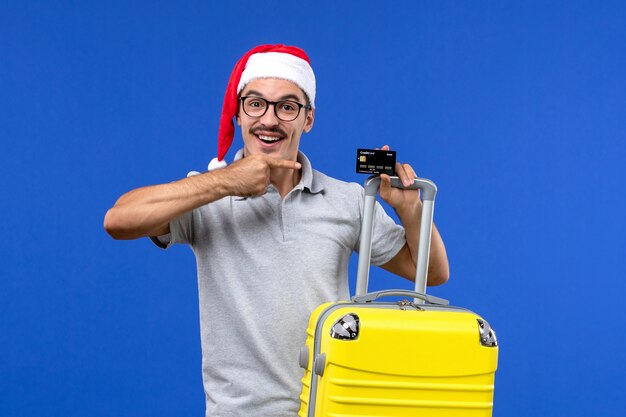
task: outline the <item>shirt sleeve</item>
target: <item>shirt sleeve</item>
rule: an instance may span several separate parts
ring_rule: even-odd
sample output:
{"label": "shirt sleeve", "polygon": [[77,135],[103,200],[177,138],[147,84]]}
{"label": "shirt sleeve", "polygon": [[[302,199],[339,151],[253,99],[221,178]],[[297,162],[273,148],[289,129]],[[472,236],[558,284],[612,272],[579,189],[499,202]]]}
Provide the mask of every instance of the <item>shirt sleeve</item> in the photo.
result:
{"label": "shirt sleeve", "polygon": [[193,241],[193,227],[194,211],[190,211],[170,221],[170,233],[160,236],[150,237],[151,241],[157,246],[163,249],[167,249],[172,245],[176,243],[182,243],[191,244]]}
{"label": "shirt sleeve", "polygon": [[406,242],[405,229],[396,223],[385,211],[381,204],[377,201],[375,204],[372,238],[371,263],[377,266],[383,265],[397,255]]}
{"label": "shirt sleeve", "polygon": [[[372,245],[370,263],[377,266],[383,265],[395,257],[406,243],[406,238],[404,228],[395,222],[385,211],[382,205],[377,200],[374,209],[374,213],[372,237]],[[364,191],[363,186],[358,186],[360,195],[358,199],[359,204],[358,209],[360,226],[362,227],[362,219],[364,199]],[[360,235],[354,248],[357,253],[360,246]]]}

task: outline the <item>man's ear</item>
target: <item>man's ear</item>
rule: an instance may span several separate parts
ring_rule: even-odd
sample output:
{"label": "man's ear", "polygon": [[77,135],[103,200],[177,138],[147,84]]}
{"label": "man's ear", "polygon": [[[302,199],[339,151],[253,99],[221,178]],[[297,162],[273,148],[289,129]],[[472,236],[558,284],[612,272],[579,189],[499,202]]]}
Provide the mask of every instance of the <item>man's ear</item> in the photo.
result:
{"label": "man's ear", "polygon": [[240,116],[238,115],[236,115],[236,122],[238,126],[241,126]]}
{"label": "man's ear", "polygon": [[304,128],[303,130],[307,133],[312,129],[314,121],[314,117],[315,109],[311,108],[311,109],[307,111]]}

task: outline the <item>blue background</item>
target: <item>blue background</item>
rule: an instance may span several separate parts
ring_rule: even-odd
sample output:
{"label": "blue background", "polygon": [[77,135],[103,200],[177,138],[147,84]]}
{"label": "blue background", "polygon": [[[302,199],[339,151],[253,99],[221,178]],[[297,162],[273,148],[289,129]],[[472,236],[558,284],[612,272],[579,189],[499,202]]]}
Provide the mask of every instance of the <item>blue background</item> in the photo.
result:
{"label": "blue background", "polygon": [[[361,182],[364,178],[354,173],[355,148],[389,145],[421,175],[436,180],[439,190],[435,219],[447,245],[451,268],[451,282],[430,292],[482,314],[496,328],[501,346],[494,407],[495,416],[623,416],[626,408],[623,391],[626,362],[624,356],[625,231],[626,89],[626,7],[620,2],[414,2],[257,2],[27,1],[0,5],[0,207],[4,235],[0,242],[0,416],[201,416],[204,410],[195,269],[192,251],[181,246],[162,253],[146,239],[116,243],[102,229],[103,215],[121,194],[137,186],[174,181],[193,169],[202,170],[216,152],[216,134],[225,85],[235,61],[253,45],[278,42],[302,46],[310,55],[318,81],[316,122],[301,145],[318,169],[342,179]],[[410,287],[409,283],[375,269],[371,287]]]}

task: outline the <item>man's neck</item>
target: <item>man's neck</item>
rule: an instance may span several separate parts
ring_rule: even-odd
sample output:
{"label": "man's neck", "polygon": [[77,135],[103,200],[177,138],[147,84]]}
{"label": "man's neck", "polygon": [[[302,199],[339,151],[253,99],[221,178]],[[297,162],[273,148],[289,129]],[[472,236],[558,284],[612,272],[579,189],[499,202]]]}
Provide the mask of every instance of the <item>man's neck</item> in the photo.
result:
{"label": "man's neck", "polygon": [[275,168],[271,170],[270,178],[270,182],[278,191],[282,198],[283,198],[300,182],[301,176],[301,170],[296,170],[279,168]]}

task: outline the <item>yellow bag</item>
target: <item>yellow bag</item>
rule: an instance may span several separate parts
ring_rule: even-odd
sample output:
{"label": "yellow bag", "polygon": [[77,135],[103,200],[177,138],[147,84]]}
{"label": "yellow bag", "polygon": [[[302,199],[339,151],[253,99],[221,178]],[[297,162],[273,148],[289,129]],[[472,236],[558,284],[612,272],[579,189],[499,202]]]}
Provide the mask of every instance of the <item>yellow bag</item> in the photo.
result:
{"label": "yellow bag", "polygon": [[[300,417],[337,417],[492,416],[494,377],[497,366],[498,349],[495,333],[484,319],[468,310],[448,306],[446,300],[424,294],[436,187],[428,180],[416,178],[414,188],[422,189],[423,207],[415,291],[391,290],[366,294],[371,244],[372,214],[380,178],[372,177],[366,183],[366,192],[357,283],[357,295],[349,302],[328,303],[320,306],[312,313],[307,331],[307,341],[300,354],[300,364],[305,370],[302,382]],[[379,298],[390,295],[411,297],[398,302],[373,302]],[[392,185],[401,187],[399,180],[393,180]]]}

